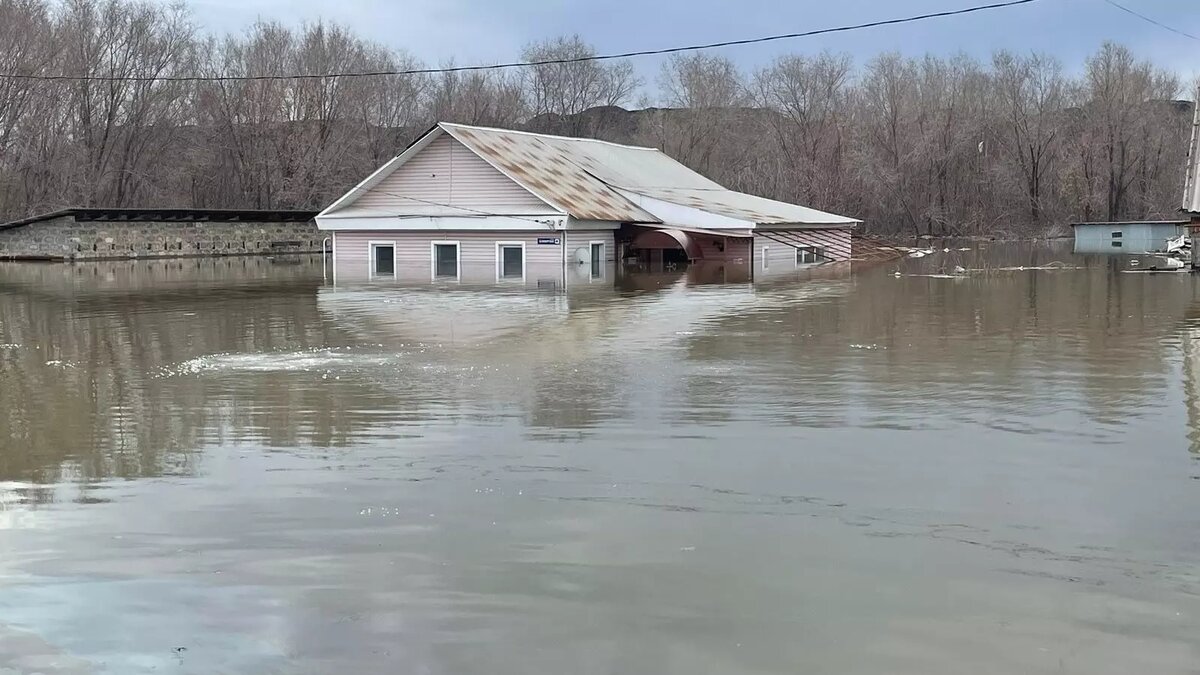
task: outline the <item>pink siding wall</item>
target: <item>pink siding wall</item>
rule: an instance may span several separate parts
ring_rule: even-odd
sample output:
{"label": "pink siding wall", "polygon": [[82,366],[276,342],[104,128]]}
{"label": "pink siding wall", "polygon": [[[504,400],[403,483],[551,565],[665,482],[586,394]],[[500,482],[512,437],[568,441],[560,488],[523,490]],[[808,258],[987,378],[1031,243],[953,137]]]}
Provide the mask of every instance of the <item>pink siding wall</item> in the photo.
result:
{"label": "pink siding wall", "polygon": [[[562,276],[562,245],[537,244],[537,238],[562,238],[561,232],[479,232],[339,231],[334,234],[336,278],[338,282],[364,281],[370,278],[370,242],[394,243],[396,250],[396,282],[429,283],[432,279],[432,241],[458,241],[460,248],[460,282],[473,284],[496,284],[497,242],[523,242],[525,246],[526,284],[533,285],[540,280],[560,281]],[[611,249],[612,233],[606,232],[608,240]],[[506,284],[515,282],[504,279]]]}
{"label": "pink siding wall", "polygon": [[614,230],[600,230],[594,231],[585,230],[581,231],[567,231],[567,251],[568,263],[572,263],[575,259],[576,249],[589,247],[591,241],[600,241],[605,243],[605,263],[611,263],[615,261],[616,257]]}
{"label": "pink siding wall", "polygon": [[[771,273],[788,272],[796,269],[796,247],[787,243],[758,235],[754,236],[754,265],[756,275],[765,271]],[[845,261],[851,257],[851,231],[844,229],[816,230],[786,230],[787,239],[823,248],[827,258],[833,261]],[[762,263],[762,251],[765,246],[768,250],[769,265],[764,271]]]}
{"label": "pink siding wall", "polygon": [[[436,139],[354,203],[353,207],[388,213],[439,215],[447,213],[447,209],[435,205],[443,205],[500,214],[530,215],[554,212],[552,208],[501,173],[449,135],[444,135]],[[403,195],[414,199],[404,199],[395,195]]]}

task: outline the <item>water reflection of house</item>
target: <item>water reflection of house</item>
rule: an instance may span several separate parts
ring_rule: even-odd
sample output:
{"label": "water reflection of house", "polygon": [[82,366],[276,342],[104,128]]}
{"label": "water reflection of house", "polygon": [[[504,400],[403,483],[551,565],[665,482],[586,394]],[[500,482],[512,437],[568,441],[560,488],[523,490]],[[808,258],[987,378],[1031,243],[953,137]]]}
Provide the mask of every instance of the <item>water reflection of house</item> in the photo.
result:
{"label": "water reflection of house", "polygon": [[335,280],[374,279],[401,281],[535,284],[557,280],[569,285],[574,277],[598,278],[617,260],[636,260],[649,269],[667,270],[696,261],[741,262],[758,275],[775,274],[822,262],[847,260],[850,256],[850,232],[858,220],[729,190],[685,167],[658,150],[604,142],[441,123],[317,216],[318,227],[333,233]]}
{"label": "water reflection of house", "polygon": [[1183,366],[1185,404],[1187,408],[1188,427],[1187,434],[1190,452],[1200,455],[1200,319],[1192,319],[1184,326],[1181,339],[1184,353]]}

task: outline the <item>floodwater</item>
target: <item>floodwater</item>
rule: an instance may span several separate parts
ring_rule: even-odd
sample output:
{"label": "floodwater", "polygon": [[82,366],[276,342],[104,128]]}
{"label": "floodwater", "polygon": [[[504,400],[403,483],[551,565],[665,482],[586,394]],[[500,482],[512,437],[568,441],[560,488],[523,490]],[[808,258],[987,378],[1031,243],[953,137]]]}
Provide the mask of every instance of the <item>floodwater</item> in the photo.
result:
{"label": "floodwater", "polygon": [[[997,245],[851,271],[830,266],[769,282],[705,284],[702,272],[621,277],[554,290],[326,285],[318,262],[247,259],[0,265],[0,673],[581,673],[906,673],[1198,673],[1200,661],[1200,276],[1124,274],[1117,259],[1073,257],[1065,250]],[[959,280],[906,275],[953,267],[1037,265],[1055,259],[1086,269],[1000,272]]]}

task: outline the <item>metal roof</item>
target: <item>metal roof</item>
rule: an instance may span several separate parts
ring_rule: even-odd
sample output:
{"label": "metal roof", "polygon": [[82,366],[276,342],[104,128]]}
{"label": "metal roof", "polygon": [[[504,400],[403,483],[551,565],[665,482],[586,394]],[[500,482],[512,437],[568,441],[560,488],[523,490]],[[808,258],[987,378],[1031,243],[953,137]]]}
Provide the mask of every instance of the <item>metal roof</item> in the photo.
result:
{"label": "metal roof", "polygon": [[166,222],[303,222],[311,220],[317,215],[317,211],[307,210],[216,209],[172,208],[121,208],[73,207],[36,215],[22,219],[0,224],[0,230],[20,227],[61,217],[71,217],[80,222],[144,222],[149,221]]}
{"label": "metal roof", "polygon": [[631,202],[583,168],[561,139],[527,133],[442,123],[438,126],[515,181],[564,212],[578,219],[646,223],[658,223],[659,219]]}
{"label": "metal roof", "polygon": [[[826,227],[853,227],[859,220],[730,190],[681,164],[657,149],[624,145],[593,139],[573,138],[441,122],[420,139],[325,210],[323,216],[346,208],[444,132],[551,206],[577,219],[642,224],[663,224],[667,214],[655,213],[656,208],[666,211],[661,204],[645,203],[640,196],[744,222],[741,227],[752,228],[756,225],[780,225]],[[688,226],[687,222],[671,222],[671,226]]]}
{"label": "metal roof", "polygon": [[632,188],[631,190],[649,197],[760,225],[801,225],[831,227],[851,227],[862,221],[809,208],[721,188],[714,189],[658,188]]}
{"label": "metal roof", "polygon": [[1200,214],[1200,90],[1198,90],[1195,108],[1195,113],[1189,150],[1188,163],[1185,176],[1185,186],[1182,210],[1191,213]]}
{"label": "metal roof", "polygon": [[[606,194],[614,188],[756,224],[791,224],[850,227],[862,221],[850,218],[730,190],[694,171],[657,149],[623,145],[594,139],[572,138],[443,123],[441,127],[517,180],[577,218],[634,222],[659,222],[652,208],[639,207],[617,194],[621,202],[650,216],[650,220],[635,221],[627,217],[613,217],[609,203],[598,209],[584,209],[591,215],[580,215],[571,206],[593,206],[591,198],[581,188],[606,188]],[[572,182],[564,183],[561,170],[569,171]],[[542,192],[543,187],[556,193]]]}

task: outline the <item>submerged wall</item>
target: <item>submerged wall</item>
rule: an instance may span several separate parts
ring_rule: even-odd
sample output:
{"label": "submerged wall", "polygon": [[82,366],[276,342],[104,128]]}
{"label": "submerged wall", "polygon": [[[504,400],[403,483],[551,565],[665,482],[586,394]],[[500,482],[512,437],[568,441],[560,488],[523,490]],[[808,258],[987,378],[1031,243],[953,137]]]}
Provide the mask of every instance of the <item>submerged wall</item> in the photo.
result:
{"label": "submerged wall", "polygon": [[1113,223],[1081,224],[1074,226],[1075,243],[1074,252],[1079,253],[1140,254],[1164,251],[1168,240],[1176,238],[1187,231],[1186,223],[1155,223],[1115,222]]}
{"label": "submerged wall", "polygon": [[606,269],[616,256],[613,230],[569,230],[565,234],[561,231],[417,231],[357,230],[334,232],[334,274],[336,282],[372,281],[371,245],[378,244],[394,246],[394,274],[374,280],[408,283],[428,283],[434,280],[432,244],[436,242],[458,242],[459,248],[460,273],[458,279],[437,279],[468,284],[494,284],[501,280],[498,273],[498,243],[520,242],[524,244],[525,273],[523,279],[505,279],[504,283],[524,283],[528,285],[563,283],[564,267],[571,275],[568,280],[579,278],[576,268],[588,268],[590,277],[590,266],[578,260],[584,258],[592,241],[604,243]]}
{"label": "submerged wall", "polygon": [[776,230],[783,233],[778,239],[756,234],[753,239],[753,259],[754,271],[756,275],[790,272],[802,267],[797,261],[797,246],[792,243],[818,247],[822,250],[825,262],[840,262],[849,260],[852,256],[851,245],[852,232],[848,229],[806,229],[802,230]]}
{"label": "submerged wall", "polygon": [[63,216],[0,231],[0,258],[16,259],[81,260],[240,255],[259,255],[319,252],[324,236],[312,221],[281,222],[157,221],[76,221],[73,216]]}

